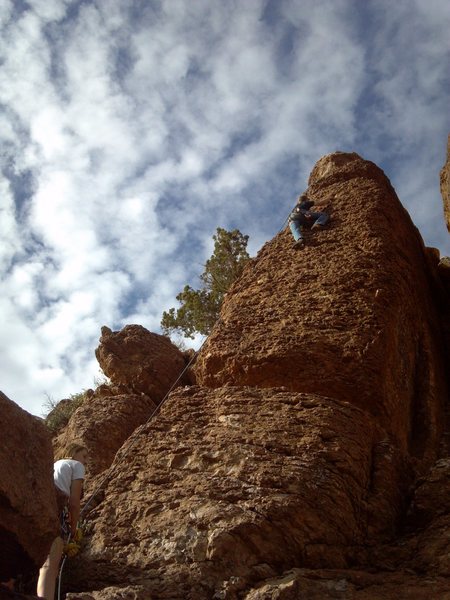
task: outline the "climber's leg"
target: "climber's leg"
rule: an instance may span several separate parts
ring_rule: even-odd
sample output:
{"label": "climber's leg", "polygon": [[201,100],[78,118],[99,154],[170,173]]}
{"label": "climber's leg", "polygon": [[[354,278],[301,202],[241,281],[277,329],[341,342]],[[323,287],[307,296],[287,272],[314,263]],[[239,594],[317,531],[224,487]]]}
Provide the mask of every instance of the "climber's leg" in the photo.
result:
{"label": "climber's leg", "polygon": [[313,212],[315,213],[311,213],[312,217],[314,220],[314,222],[311,228],[312,230],[316,229],[320,229],[324,227],[327,223],[329,219],[329,217],[326,213],[322,212]]}
{"label": "climber's leg", "polygon": [[58,537],[53,542],[48,556],[46,561],[39,572],[39,577],[37,587],[37,595],[48,600],[54,600],[55,589],[61,558],[63,553],[64,543],[62,538]]}

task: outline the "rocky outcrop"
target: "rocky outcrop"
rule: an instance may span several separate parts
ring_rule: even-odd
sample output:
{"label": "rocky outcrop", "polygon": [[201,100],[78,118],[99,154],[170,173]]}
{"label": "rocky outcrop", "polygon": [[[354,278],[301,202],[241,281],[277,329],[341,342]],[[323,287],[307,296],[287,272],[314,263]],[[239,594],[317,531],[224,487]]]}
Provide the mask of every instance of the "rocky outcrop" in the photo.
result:
{"label": "rocky outcrop", "polygon": [[0,581],[4,581],[30,571],[44,562],[52,542],[58,531],[57,509],[53,481],[53,456],[50,435],[46,427],[0,392],[0,535]]}
{"label": "rocky outcrop", "polygon": [[[450,595],[450,585],[431,560],[422,562],[430,578],[425,581],[408,571],[412,556],[396,547],[415,477],[424,476],[437,458],[447,392],[439,314],[435,305],[429,253],[382,170],[355,154],[336,153],[319,160],[310,177],[308,192],[333,217],[328,229],[308,235],[304,251],[293,251],[288,229],[266,244],[228,293],[218,323],[200,353],[195,369],[197,385],[173,391],[154,420],[138,427],[121,448],[106,476],[101,503],[89,510],[87,545],[67,581],[70,590],[96,590],[68,595],[73,600],[123,597],[143,599],[278,598],[393,598],[395,593],[422,600],[433,588]],[[122,356],[106,330],[105,373],[121,373],[115,380],[121,386],[132,381],[133,392],[148,390],[147,369],[140,370],[137,350],[128,368],[117,367],[117,356]],[[426,505],[423,495],[416,493],[416,506]],[[390,563],[385,558],[396,551],[398,560]],[[412,548],[410,540],[401,547]]]}
{"label": "rocky outcrop", "polygon": [[447,578],[431,577],[424,578],[407,571],[394,573],[384,572],[378,574],[355,570],[320,570],[294,569],[279,578],[275,578],[263,583],[255,589],[242,596],[243,600],[298,600],[302,598],[309,600],[397,600],[402,599],[415,600],[446,599],[450,598],[450,588]]}
{"label": "rocky outcrop", "polygon": [[120,391],[127,393],[145,394],[155,401],[161,400],[167,391],[181,373],[185,365],[185,359],[182,353],[172,343],[169,338],[150,332],[140,325],[128,325],[118,332],[113,332],[107,327],[102,327],[102,333],[99,346],[96,350],[96,357],[104,373]]}
{"label": "rocky outcrop", "polygon": [[427,476],[418,481],[405,524],[405,533],[390,544],[372,548],[369,561],[371,571],[352,569],[341,570],[307,569],[295,569],[261,583],[243,597],[247,600],[268,600],[274,598],[293,600],[302,597],[320,600],[334,599],[353,600],[395,600],[399,598],[408,598],[412,600],[426,600],[430,598],[450,598],[450,552],[448,534],[450,527],[449,479],[450,473],[450,464],[447,458],[438,461]]}
{"label": "rocky outcrop", "polygon": [[355,154],[336,153],[322,158],[312,170],[307,193],[332,215],[329,229],[308,236],[305,250],[292,251],[290,233],[287,229],[265,245],[227,295],[221,313],[221,319],[204,345],[195,367],[198,384],[207,386],[244,385],[269,388],[282,385],[293,391],[317,393],[352,403],[373,415],[377,422],[395,437],[400,448],[426,466],[433,460],[439,438],[442,406],[446,396],[439,319],[432,299],[428,277],[428,266],[421,238],[381,169]]}
{"label": "rocky outcrop", "polygon": [[444,210],[444,214],[447,225],[447,228],[450,232],[450,134],[448,138],[447,153],[447,157],[446,162],[442,169],[440,173],[440,187],[443,200]]}

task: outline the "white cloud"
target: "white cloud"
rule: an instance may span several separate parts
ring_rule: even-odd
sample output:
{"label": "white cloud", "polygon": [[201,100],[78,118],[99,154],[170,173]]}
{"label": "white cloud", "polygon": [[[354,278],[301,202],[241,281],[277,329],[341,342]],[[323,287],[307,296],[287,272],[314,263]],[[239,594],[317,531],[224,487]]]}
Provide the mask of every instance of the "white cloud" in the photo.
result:
{"label": "white cloud", "polygon": [[198,284],[197,276],[211,251],[211,237],[217,226],[236,227],[249,234],[252,252],[279,230],[297,193],[305,188],[310,169],[320,156],[336,149],[355,150],[371,160],[380,161],[429,243],[450,249],[443,228],[437,174],[443,161],[447,127],[445,51],[448,46],[448,10],[444,1],[416,2],[377,3],[269,1],[236,4],[173,0],[132,6],[115,0],[86,1],[76,6],[68,1],[30,0],[21,13],[12,2],[1,2],[0,141],[4,150],[0,158],[8,181],[0,182],[2,308],[9,324],[1,333],[3,391],[30,411],[39,413],[45,391],[57,399],[91,385],[97,370],[94,351],[102,324],[117,328],[134,321],[157,331],[161,314],[171,306],[185,283]]}
{"label": "white cloud", "polygon": [[41,19],[46,22],[56,21],[63,18],[65,16],[66,8],[70,3],[71,0],[27,0],[28,4],[38,16]]}
{"label": "white cloud", "polygon": [[9,20],[13,12],[13,4],[12,0],[4,0],[0,5],[0,27],[3,27]]}
{"label": "white cloud", "polygon": [[1,200],[0,215],[0,237],[2,241],[0,245],[0,267],[2,273],[7,272],[10,266],[12,258],[16,252],[20,251],[20,240],[19,229],[15,219],[15,209],[14,200],[11,194],[10,187],[6,181],[0,179],[0,196]]}

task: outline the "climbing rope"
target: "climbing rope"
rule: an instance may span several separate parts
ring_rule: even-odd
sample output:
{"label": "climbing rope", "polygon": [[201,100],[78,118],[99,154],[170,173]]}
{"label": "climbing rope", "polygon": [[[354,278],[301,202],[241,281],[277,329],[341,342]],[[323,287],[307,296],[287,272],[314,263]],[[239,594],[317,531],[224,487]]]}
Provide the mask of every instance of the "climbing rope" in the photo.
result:
{"label": "climbing rope", "polygon": [[[69,555],[65,554],[61,563],[60,570],[59,568],[58,583],[58,591],[57,596],[58,600],[61,600],[61,592],[62,574],[64,566],[68,556]],[[71,535],[69,532],[69,535],[67,539],[67,544],[70,544]]]}

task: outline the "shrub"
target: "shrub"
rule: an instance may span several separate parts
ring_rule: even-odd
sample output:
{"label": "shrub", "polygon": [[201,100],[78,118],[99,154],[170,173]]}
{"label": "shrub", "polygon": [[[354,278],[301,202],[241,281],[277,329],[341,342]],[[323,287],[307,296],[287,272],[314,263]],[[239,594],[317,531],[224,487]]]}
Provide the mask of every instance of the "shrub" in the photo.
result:
{"label": "shrub", "polygon": [[62,428],[66,426],[71,416],[74,412],[83,402],[85,398],[85,391],[74,394],[71,394],[68,399],[63,399],[58,402],[47,396],[47,400],[44,404],[44,407],[49,411],[44,416],[44,422],[53,434],[56,435]]}

